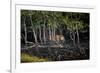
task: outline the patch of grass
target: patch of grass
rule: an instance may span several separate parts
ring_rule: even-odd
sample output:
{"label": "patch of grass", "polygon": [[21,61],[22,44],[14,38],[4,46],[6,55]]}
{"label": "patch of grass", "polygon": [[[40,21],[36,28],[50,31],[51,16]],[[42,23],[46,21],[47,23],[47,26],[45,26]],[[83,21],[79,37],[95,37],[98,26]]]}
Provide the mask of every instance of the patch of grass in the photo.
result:
{"label": "patch of grass", "polygon": [[29,62],[45,62],[49,60],[46,58],[40,58],[35,56],[31,56],[25,53],[21,53],[21,61],[22,63]]}

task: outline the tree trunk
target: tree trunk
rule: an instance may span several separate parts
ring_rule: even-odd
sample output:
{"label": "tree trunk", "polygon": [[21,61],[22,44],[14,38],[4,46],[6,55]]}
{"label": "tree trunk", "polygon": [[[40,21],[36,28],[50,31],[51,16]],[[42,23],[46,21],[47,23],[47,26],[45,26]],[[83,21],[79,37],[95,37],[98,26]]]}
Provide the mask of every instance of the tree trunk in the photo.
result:
{"label": "tree trunk", "polygon": [[55,26],[54,28],[54,41],[55,39]]}
{"label": "tree trunk", "polygon": [[46,44],[46,40],[45,29],[45,22],[44,20],[43,32],[43,36],[44,44]]}
{"label": "tree trunk", "polygon": [[35,27],[33,25],[32,16],[30,15],[31,24],[34,37],[35,41],[35,43],[37,43],[37,39],[35,31],[33,27]]}
{"label": "tree trunk", "polygon": [[79,35],[77,24],[76,23],[76,28],[77,40],[77,47],[80,48],[80,44]]}
{"label": "tree trunk", "polygon": [[34,29],[33,28],[33,33],[35,41],[36,45],[37,43],[37,37]]}
{"label": "tree trunk", "polygon": [[49,40],[51,40],[51,30],[49,25]]}
{"label": "tree trunk", "polygon": [[46,26],[45,31],[46,42],[47,44],[48,38],[48,26],[47,28]]}
{"label": "tree trunk", "polygon": [[24,25],[25,37],[25,47],[27,50],[28,45],[27,47],[27,30],[25,21],[25,17],[24,19]]}
{"label": "tree trunk", "polygon": [[[70,32],[70,37],[73,42],[74,47],[76,48],[75,37],[75,33],[74,32]],[[72,33],[72,34],[71,35],[71,33]]]}
{"label": "tree trunk", "polygon": [[73,32],[73,41],[74,47],[76,47],[75,40],[75,32]]}
{"label": "tree trunk", "polygon": [[80,48],[80,44],[79,35],[78,29],[76,30],[77,38],[77,42],[78,48]]}
{"label": "tree trunk", "polygon": [[[38,28],[36,27],[34,31],[35,31],[35,36],[37,37],[35,37],[38,44]],[[38,26],[37,24],[36,26]]]}
{"label": "tree trunk", "polygon": [[53,27],[51,27],[52,31],[52,33],[51,31],[52,35],[51,39],[53,40]]}
{"label": "tree trunk", "polygon": [[39,36],[41,44],[42,44],[41,32],[41,27],[39,25]]}

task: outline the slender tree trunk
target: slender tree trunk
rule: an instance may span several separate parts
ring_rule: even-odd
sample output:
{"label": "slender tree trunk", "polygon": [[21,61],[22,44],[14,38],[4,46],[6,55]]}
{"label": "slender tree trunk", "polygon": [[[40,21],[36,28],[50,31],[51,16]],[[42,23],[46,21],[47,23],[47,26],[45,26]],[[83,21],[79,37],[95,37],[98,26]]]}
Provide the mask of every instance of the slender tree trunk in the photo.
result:
{"label": "slender tree trunk", "polygon": [[80,44],[79,35],[77,24],[76,23],[76,28],[77,40],[77,47],[80,48]]}
{"label": "slender tree trunk", "polygon": [[37,44],[38,42],[38,36],[37,38],[38,34],[38,30],[39,29],[35,28],[35,33]]}
{"label": "slender tree trunk", "polygon": [[[37,39],[36,34],[34,28],[32,28],[33,33],[35,41],[35,43],[37,43]],[[32,16],[30,14],[30,18],[32,27],[35,27],[33,25]]]}
{"label": "slender tree trunk", "polygon": [[37,43],[37,38],[34,28],[33,30],[33,34],[35,39],[35,43]]}
{"label": "slender tree trunk", "polygon": [[54,41],[56,39],[55,36],[55,26],[54,29]]}
{"label": "slender tree trunk", "polygon": [[51,39],[53,40],[53,27],[51,27],[52,31],[52,33],[51,31],[52,35]]}
{"label": "slender tree trunk", "polygon": [[51,30],[49,25],[49,40],[51,40]]}
{"label": "slender tree trunk", "polygon": [[39,36],[41,44],[42,44],[41,32],[41,26],[39,26]]}
{"label": "slender tree trunk", "polygon": [[77,38],[77,42],[78,48],[80,48],[80,44],[79,35],[78,29],[76,30]]}
{"label": "slender tree trunk", "polygon": [[[49,44],[50,44],[51,44],[50,40],[51,42],[51,29],[49,25],[48,27],[49,31],[48,29],[49,33],[48,32],[49,37]],[[52,54],[51,50],[50,45],[49,45],[48,46],[48,51],[50,55]],[[51,57],[50,56],[50,58],[51,58]]]}
{"label": "slender tree trunk", "polygon": [[25,37],[25,47],[27,50],[28,45],[27,47],[27,30],[25,21],[25,17],[24,19],[24,25]]}
{"label": "slender tree trunk", "polygon": [[73,43],[76,48],[75,39],[75,32],[73,32]]}
{"label": "slender tree trunk", "polygon": [[46,44],[46,39],[45,28],[45,20],[44,22],[43,32],[43,36],[44,44]]}
{"label": "slender tree trunk", "polygon": [[46,40],[46,44],[48,40],[48,27],[46,27],[45,30]]}
{"label": "slender tree trunk", "polygon": [[[74,32],[70,32],[70,37],[73,42],[74,47],[76,47],[75,38],[75,33]],[[72,33],[72,34],[71,35],[71,33]]]}

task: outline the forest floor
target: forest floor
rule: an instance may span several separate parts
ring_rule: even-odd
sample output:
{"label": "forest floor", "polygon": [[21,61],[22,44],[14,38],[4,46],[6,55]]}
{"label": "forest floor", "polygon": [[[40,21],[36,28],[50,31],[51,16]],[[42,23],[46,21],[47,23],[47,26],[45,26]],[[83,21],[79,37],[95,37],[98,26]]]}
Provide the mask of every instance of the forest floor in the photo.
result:
{"label": "forest floor", "polygon": [[[28,49],[22,49],[21,52],[21,61],[22,63],[29,62],[39,62],[54,61],[66,61],[71,60],[69,61],[76,60],[88,60],[89,58],[89,48],[82,49],[81,47],[81,51],[79,48],[75,48],[67,45],[67,47],[35,47]],[[87,43],[82,43],[84,44],[80,44],[84,46]]]}

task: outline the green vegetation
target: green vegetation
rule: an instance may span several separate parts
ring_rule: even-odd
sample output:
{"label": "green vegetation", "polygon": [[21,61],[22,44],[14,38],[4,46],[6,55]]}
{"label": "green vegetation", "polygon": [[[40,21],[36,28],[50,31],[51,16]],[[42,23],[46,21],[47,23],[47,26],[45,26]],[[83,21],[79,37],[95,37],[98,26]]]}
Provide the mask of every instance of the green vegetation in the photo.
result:
{"label": "green vegetation", "polygon": [[25,53],[21,53],[21,62],[45,62],[49,60],[46,58],[40,58],[35,56],[31,56]]}

